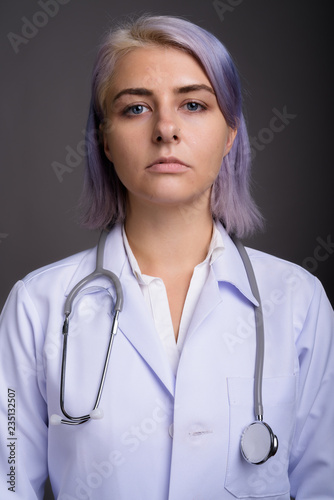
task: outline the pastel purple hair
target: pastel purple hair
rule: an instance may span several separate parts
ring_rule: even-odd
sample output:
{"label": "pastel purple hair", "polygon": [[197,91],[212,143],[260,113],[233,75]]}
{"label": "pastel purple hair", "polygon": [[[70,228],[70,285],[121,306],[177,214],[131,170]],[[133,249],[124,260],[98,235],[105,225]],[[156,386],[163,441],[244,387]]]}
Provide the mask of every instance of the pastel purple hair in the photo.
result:
{"label": "pastel purple hair", "polygon": [[242,110],[242,99],[239,78],[234,64],[227,50],[215,36],[202,28],[184,19],[170,16],[143,16],[134,21],[130,21],[114,29],[106,36],[98,54],[92,77],[92,95],[86,133],[87,161],[82,198],[83,212],[83,224],[91,229],[103,228],[124,220],[126,213],[126,190],[117,177],[113,164],[108,160],[104,152],[100,129],[106,121],[106,93],[112,81],[115,64],[121,57],[135,48],[155,45],[168,46],[186,51],[197,60],[207,75],[215,91],[218,103],[228,125],[232,128],[238,130],[233,146],[228,154],[223,159],[220,171],[213,184],[211,199],[211,207],[213,218],[221,221],[228,232],[242,237],[253,232],[262,225],[262,218],[250,194],[250,163],[251,157],[248,136]]}

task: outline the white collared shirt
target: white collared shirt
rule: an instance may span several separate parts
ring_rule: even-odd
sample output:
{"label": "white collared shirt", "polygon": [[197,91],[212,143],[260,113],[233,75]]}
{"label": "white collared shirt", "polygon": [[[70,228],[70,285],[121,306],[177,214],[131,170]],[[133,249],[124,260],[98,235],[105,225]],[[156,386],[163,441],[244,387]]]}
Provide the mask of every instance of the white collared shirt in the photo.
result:
{"label": "white collared shirt", "polygon": [[207,256],[204,261],[197,265],[194,269],[184,305],[179,330],[178,338],[176,342],[166,289],[163,280],[158,277],[154,277],[142,274],[137,261],[131,249],[123,226],[122,233],[125,249],[134,275],[138,282],[146,302],[152,315],[156,329],[167,355],[170,364],[175,375],[176,375],[180,357],[185,340],[189,325],[205,282],[209,274],[210,267],[217,258],[222,254],[224,247],[222,236],[214,223],[212,236]]}

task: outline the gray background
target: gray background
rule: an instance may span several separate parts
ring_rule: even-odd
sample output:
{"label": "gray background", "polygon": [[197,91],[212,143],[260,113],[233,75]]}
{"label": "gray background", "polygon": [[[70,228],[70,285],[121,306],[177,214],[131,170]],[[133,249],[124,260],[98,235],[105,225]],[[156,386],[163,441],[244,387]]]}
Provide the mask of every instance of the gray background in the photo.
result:
{"label": "gray background", "polygon": [[[222,1],[228,8],[221,19],[214,7],[214,1],[194,0],[143,1],[68,0],[53,17],[36,14],[44,11],[36,0],[2,0],[0,8],[1,68],[0,265],[0,308],[14,282],[36,268],[96,244],[97,233],[79,228],[76,206],[81,189],[84,155],[76,161],[77,165],[59,181],[52,167],[55,160],[65,165],[66,147],[80,149],[90,96],[90,75],[98,43],[113,19],[132,13],[144,13],[181,15],[211,31],[223,41],[232,54],[239,69],[244,90],[245,110],[250,136],[256,138],[262,149],[256,152],[253,169],[253,194],[267,221],[266,231],[247,241],[249,245],[303,265],[321,279],[330,298],[334,303],[333,268],[334,250],[330,245],[318,251],[320,241],[331,241],[333,208],[332,155],[332,106],[333,96],[331,2],[272,0],[230,0]],[[14,50],[8,38],[10,32],[22,36],[25,21],[22,17],[42,26]],[[297,115],[279,132],[267,132],[275,109],[282,112],[285,106],[289,114]]]}

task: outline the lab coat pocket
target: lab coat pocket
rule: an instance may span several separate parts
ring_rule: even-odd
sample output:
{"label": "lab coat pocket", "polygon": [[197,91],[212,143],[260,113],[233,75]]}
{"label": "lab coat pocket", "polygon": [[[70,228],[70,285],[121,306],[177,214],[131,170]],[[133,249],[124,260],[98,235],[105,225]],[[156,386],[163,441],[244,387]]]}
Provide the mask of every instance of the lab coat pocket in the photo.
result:
{"label": "lab coat pocket", "polygon": [[263,379],[263,389],[264,421],[269,425],[277,436],[279,444],[277,454],[263,464],[255,465],[248,463],[242,456],[240,449],[241,436],[244,430],[254,419],[254,407],[253,396],[254,379],[240,378],[228,378],[229,416],[229,448],[225,484],[225,488],[237,498],[278,498],[282,499],[289,498],[288,459],[291,439],[293,431],[296,394],[296,376],[288,376]]}

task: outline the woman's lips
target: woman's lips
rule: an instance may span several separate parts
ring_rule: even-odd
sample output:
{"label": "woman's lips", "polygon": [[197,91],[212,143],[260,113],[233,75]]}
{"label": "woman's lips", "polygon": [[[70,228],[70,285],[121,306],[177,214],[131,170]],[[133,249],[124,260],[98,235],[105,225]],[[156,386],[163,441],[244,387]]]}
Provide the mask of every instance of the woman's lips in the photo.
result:
{"label": "woman's lips", "polygon": [[151,172],[164,173],[181,173],[185,172],[190,169],[189,168],[189,167],[181,163],[155,163],[146,168]]}
{"label": "woman's lips", "polygon": [[181,173],[186,172],[190,167],[177,158],[173,157],[162,157],[153,161],[152,164],[146,168],[152,172],[163,173]]}

